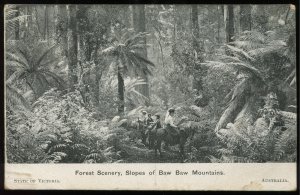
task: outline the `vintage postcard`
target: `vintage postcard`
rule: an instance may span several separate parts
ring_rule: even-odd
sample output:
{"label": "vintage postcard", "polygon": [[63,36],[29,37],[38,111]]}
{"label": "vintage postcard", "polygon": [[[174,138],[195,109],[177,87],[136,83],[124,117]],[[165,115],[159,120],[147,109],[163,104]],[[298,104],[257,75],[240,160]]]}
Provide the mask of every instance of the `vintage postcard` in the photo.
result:
{"label": "vintage postcard", "polygon": [[297,191],[297,114],[296,47],[296,6],[292,4],[144,4],[7,4],[4,9],[5,21],[5,143],[5,189],[126,190],[212,190]]}

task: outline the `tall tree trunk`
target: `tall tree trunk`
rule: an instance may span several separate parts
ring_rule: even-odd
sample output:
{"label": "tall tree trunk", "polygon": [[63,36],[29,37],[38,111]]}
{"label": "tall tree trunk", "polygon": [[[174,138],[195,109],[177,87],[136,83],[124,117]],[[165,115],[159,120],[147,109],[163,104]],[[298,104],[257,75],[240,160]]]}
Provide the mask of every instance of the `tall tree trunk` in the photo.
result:
{"label": "tall tree trunk", "polygon": [[70,33],[67,34],[69,34],[68,41],[68,47],[69,67],[68,71],[69,69],[68,75],[69,73],[69,89],[70,91],[74,91],[75,89],[75,83],[76,85],[78,80],[77,75],[77,68],[78,58],[77,60],[78,53],[78,49],[77,30],[77,23],[76,19],[77,7],[76,5],[69,5],[69,19],[70,17],[69,27]]}
{"label": "tall tree trunk", "polygon": [[[28,36],[29,31],[30,33],[29,26],[29,17],[31,16],[27,17],[26,16],[24,23],[25,28],[24,31],[24,36],[23,38],[25,41]],[[27,5],[25,6],[24,7],[25,12],[24,10],[25,15],[28,15],[32,13],[29,11],[29,7],[31,7]]]}
{"label": "tall tree trunk", "polygon": [[63,53],[63,54],[66,58],[68,61],[68,39],[67,35],[68,29],[68,22],[69,22],[67,9],[66,5],[58,5],[58,25],[59,23],[58,31],[60,38],[61,45]]}
{"label": "tall tree trunk", "polygon": [[179,16],[182,16],[183,12],[182,14],[183,8],[182,10],[183,5],[174,5],[174,16],[175,24],[174,22],[175,26],[175,34],[174,32],[175,36],[174,36],[176,39],[177,32],[183,32],[184,30],[184,26],[183,22],[184,18]]}
{"label": "tall tree trunk", "polygon": [[57,31],[58,21],[59,11],[58,9],[59,5],[54,5],[53,8],[54,21],[53,24],[54,22],[53,31],[53,35],[55,39],[55,41],[57,41],[57,37],[58,37]]}
{"label": "tall tree trunk", "polygon": [[45,5],[45,9],[44,20],[44,40],[48,40],[49,33],[48,24],[48,16],[49,18],[48,13],[49,9],[48,11],[48,5]]}
{"label": "tall tree trunk", "polygon": [[199,40],[200,38],[199,30],[198,15],[198,6],[196,5],[191,5],[192,24],[193,45],[193,48],[197,54],[198,55],[199,55],[201,51],[200,50]]}
{"label": "tall tree trunk", "polygon": [[221,23],[220,14],[221,6],[219,5],[217,5],[217,19],[218,17],[217,21],[218,19],[217,35],[217,42],[220,43],[221,43],[220,34]]}
{"label": "tall tree trunk", "polygon": [[256,13],[257,11],[255,19],[256,25],[257,30],[263,33],[267,31],[268,29],[267,25],[268,23],[268,18],[266,14],[266,9],[265,5],[255,5],[257,6]]}
{"label": "tall tree trunk", "polygon": [[228,5],[227,8],[227,13],[224,12],[224,15],[228,15],[226,17],[226,42],[231,42],[233,41],[234,31],[234,9],[233,5]]}
{"label": "tall tree trunk", "polygon": [[250,31],[251,29],[251,5],[249,4],[244,4],[240,5],[240,25],[241,31],[246,31],[246,30]]}
{"label": "tall tree trunk", "polygon": [[[15,20],[15,40],[19,40],[20,38],[20,25],[19,20]],[[16,8],[15,16],[16,18],[20,16],[20,9],[17,5]]]}
{"label": "tall tree trunk", "polygon": [[122,5],[124,6],[123,9],[123,15],[122,13],[123,17],[123,20],[122,20],[126,27],[129,28],[131,27],[131,23],[130,22],[131,18],[130,13],[130,5]]}
{"label": "tall tree trunk", "polygon": [[118,112],[119,114],[123,114],[124,112],[125,103],[124,94],[124,81],[123,76],[121,72],[121,70],[118,66],[118,100],[119,98]]}
{"label": "tall tree trunk", "polygon": [[[133,5],[133,25],[136,32],[146,32],[146,26],[145,9],[145,5]],[[137,90],[146,97],[149,99],[145,102],[146,106],[149,106],[150,102],[149,87],[148,76],[143,74],[142,73],[141,78],[147,83],[144,85],[139,86],[138,85]],[[141,50],[141,53],[144,58],[147,58],[147,51],[146,46]],[[145,44],[146,45],[146,38],[144,38],[143,41]]]}
{"label": "tall tree trunk", "polygon": [[[204,50],[203,45],[200,40],[199,26],[198,15],[198,6],[196,5],[191,5],[191,17],[192,23],[191,27],[192,27],[191,31],[193,36],[193,44],[194,56],[197,61],[203,62],[204,60],[203,56]],[[195,66],[195,71],[193,71],[193,78],[194,76],[193,83],[193,89],[196,89],[198,92],[202,90],[203,88],[202,79],[199,73],[202,71],[197,69]]]}

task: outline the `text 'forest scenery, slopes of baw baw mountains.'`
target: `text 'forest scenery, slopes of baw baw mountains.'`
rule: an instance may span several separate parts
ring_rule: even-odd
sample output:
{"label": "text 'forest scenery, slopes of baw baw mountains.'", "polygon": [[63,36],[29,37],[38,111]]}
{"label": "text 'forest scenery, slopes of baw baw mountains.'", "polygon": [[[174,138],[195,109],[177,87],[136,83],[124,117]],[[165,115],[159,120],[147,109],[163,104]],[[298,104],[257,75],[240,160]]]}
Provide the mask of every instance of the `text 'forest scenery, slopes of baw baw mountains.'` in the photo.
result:
{"label": "text 'forest scenery, slopes of baw baw mountains.'", "polygon": [[5,35],[6,159],[8,163],[203,163],[250,163],[295,162],[297,158],[296,97],[296,21],[295,7],[287,4],[277,5],[170,5],[149,4],[145,5],[62,5],[26,5],[5,5]]}

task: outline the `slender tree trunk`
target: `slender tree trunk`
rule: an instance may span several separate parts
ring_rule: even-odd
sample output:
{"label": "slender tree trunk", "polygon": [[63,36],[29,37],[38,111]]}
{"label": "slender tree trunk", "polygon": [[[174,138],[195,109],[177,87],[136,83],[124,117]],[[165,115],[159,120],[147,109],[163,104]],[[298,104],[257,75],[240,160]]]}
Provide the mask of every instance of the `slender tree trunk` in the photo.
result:
{"label": "slender tree trunk", "polygon": [[[20,38],[20,25],[19,20],[15,20],[15,40],[19,40]],[[20,15],[20,9],[17,5],[16,8],[16,10],[15,17],[19,17]]]}
{"label": "slender tree trunk", "polygon": [[[146,26],[145,9],[145,5],[133,5],[133,22],[134,28],[136,32],[146,32]],[[148,105],[149,107],[150,101],[149,87],[148,76],[143,74],[142,74],[141,77],[147,83],[144,85],[139,86],[138,85],[137,90],[146,97],[149,99],[145,102],[147,107]],[[147,52],[146,45],[141,51],[142,56],[146,58],[147,58]],[[144,38],[143,42],[146,44],[146,38]]]}
{"label": "slender tree trunk", "polygon": [[[25,41],[28,36],[29,31],[30,33],[29,26],[29,17],[31,16],[25,18],[25,22],[24,26],[25,26],[24,32],[24,36],[23,38]],[[29,12],[29,6],[27,5],[25,6],[24,7],[25,12],[24,10],[25,15],[28,15],[32,12]]]}
{"label": "slender tree trunk", "polygon": [[175,30],[174,36],[175,35],[174,37],[176,38],[178,32],[182,32],[184,31],[184,27],[183,20],[185,20],[181,17],[179,16],[182,16],[182,6],[184,5],[174,5],[174,9],[175,9],[174,13],[174,17],[175,23],[174,22],[175,27],[174,31]]}
{"label": "slender tree trunk", "polygon": [[193,47],[195,51],[197,54],[198,55],[199,55],[201,51],[200,50],[199,40],[200,38],[199,30],[198,15],[198,6],[196,5],[191,5],[192,24],[192,28],[193,42]]}
{"label": "slender tree trunk", "polygon": [[44,14],[45,12],[44,17],[44,40],[48,40],[49,33],[48,24],[48,16],[49,18],[48,13],[48,5],[45,5],[45,10]]}
{"label": "slender tree trunk", "polygon": [[60,39],[63,52],[64,56],[66,56],[66,57],[68,61],[68,36],[67,38],[68,26],[69,21],[68,17],[68,13],[66,5],[59,5],[58,9],[58,20],[59,26],[58,30],[60,34]]}
{"label": "slender tree trunk", "polygon": [[125,103],[124,94],[124,80],[122,75],[121,72],[120,68],[118,66],[118,97],[119,101],[118,112],[119,114],[123,114],[124,112]]}
{"label": "slender tree trunk", "polygon": [[77,60],[78,53],[78,49],[77,30],[77,23],[76,19],[77,7],[76,5],[69,5],[69,15],[70,19],[69,28],[70,32],[68,38],[68,45],[69,69],[69,89],[70,91],[74,91],[75,89],[75,83],[76,85],[78,80],[77,75],[77,68],[78,58]]}
{"label": "slender tree trunk", "polygon": [[[197,61],[204,62],[204,58],[203,56],[204,50],[203,45],[200,40],[199,26],[198,15],[198,6],[196,5],[191,5],[191,17],[192,23],[191,27],[192,27],[191,31],[193,36],[193,47],[195,58]],[[199,70],[195,69],[193,72],[193,78],[194,76],[193,83],[193,89],[196,89],[198,92],[202,90],[203,88],[202,78],[201,78],[200,74],[199,74],[201,70]]]}
{"label": "slender tree trunk", "polygon": [[224,15],[228,14],[226,20],[226,40],[227,42],[231,42],[233,41],[234,31],[234,9],[233,5],[228,5],[227,8],[227,12],[229,13],[224,13]]}
{"label": "slender tree trunk", "polygon": [[124,6],[123,11],[123,23],[127,26],[125,27],[129,28],[131,27],[130,18],[131,20],[130,16],[131,18],[130,13],[130,5],[122,5]]}
{"label": "slender tree trunk", "polygon": [[93,101],[94,107],[98,108],[99,104],[99,98],[100,92],[99,90],[100,82],[102,75],[103,69],[102,67],[103,63],[102,59],[97,57],[97,51],[98,51],[100,46],[99,44],[99,40],[97,37],[95,45],[95,52],[93,56],[93,57],[95,64],[95,73],[94,71],[95,76],[95,80],[91,82],[91,87],[93,90]]}
{"label": "slender tree trunk", "polygon": [[251,29],[251,5],[249,4],[242,4],[244,5],[240,5],[240,25],[241,31],[246,31],[246,30],[250,31]]}
{"label": "slender tree trunk", "polygon": [[39,37],[43,38],[43,33],[41,29],[43,27],[40,26],[39,17],[38,11],[40,8],[39,4],[38,6],[37,4],[35,7],[34,5],[35,16],[35,20],[39,36]]}
{"label": "slender tree trunk", "polygon": [[220,43],[221,43],[220,35],[221,21],[220,16],[220,12],[221,8],[220,7],[222,6],[218,5],[217,6],[217,13],[218,21],[218,25],[217,29],[218,27],[217,32],[217,42]]}

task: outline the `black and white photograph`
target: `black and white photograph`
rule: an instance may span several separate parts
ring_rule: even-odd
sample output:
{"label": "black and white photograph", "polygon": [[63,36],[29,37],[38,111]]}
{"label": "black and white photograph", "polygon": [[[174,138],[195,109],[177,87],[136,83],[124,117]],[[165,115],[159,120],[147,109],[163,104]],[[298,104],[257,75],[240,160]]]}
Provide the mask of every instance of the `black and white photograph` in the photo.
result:
{"label": "black and white photograph", "polygon": [[278,190],[291,191],[296,190],[297,134],[297,49],[296,21],[298,5],[290,4],[5,4],[4,9],[4,32],[5,170],[5,189],[12,189],[158,190]]}
{"label": "black and white photograph", "polygon": [[297,157],[296,96],[296,28],[295,5],[289,4],[264,5],[240,4],[207,4],[168,5],[158,4],[111,4],[88,5],[65,4],[5,5],[5,80],[6,162],[10,164],[61,163],[253,163],[296,162]]}
{"label": "black and white photograph", "polygon": [[297,32],[296,20],[298,5],[290,4],[5,4],[4,9],[4,59],[5,177],[5,189],[153,190],[253,190],[258,191],[272,190],[296,191],[297,141]]}

